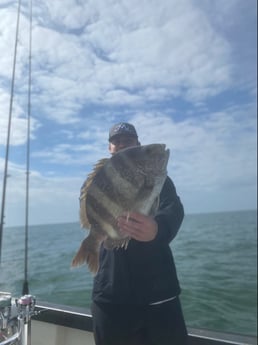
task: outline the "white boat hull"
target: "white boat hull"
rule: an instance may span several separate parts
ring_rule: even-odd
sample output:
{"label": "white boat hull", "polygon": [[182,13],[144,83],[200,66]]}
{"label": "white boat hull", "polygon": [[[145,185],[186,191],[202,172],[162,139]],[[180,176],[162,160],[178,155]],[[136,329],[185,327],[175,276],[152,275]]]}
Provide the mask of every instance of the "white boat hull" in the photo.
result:
{"label": "white boat hull", "polygon": [[32,339],[31,343],[34,345],[95,345],[93,337],[93,333],[86,331],[76,329],[62,326],[45,322],[38,321],[32,320],[31,335],[31,339]]}

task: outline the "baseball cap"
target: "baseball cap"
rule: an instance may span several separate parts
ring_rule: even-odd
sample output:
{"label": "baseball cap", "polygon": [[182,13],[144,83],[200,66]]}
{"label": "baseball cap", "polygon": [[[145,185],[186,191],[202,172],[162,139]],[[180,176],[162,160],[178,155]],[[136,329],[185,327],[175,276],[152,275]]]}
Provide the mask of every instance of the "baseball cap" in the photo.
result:
{"label": "baseball cap", "polygon": [[109,141],[110,141],[117,135],[126,135],[138,138],[138,136],[134,126],[133,125],[129,123],[122,122],[117,124],[116,124],[111,127],[109,133]]}

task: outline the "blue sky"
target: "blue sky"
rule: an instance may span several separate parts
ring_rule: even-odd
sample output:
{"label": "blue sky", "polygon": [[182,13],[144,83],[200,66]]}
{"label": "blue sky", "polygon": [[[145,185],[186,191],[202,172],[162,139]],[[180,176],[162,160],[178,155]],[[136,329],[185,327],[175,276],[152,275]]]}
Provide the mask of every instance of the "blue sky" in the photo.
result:
{"label": "blue sky", "polygon": [[[107,137],[110,126],[116,122],[125,121],[133,123],[136,127],[142,144],[161,142],[167,145],[171,152],[168,169],[168,173],[173,180],[184,205],[186,214],[257,208],[257,54],[257,0],[147,0],[88,0],[64,0],[60,1],[44,0],[33,0],[31,139],[30,208],[30,224],[39,224],[78,221],[78,201],[80,186],[98,159],[109,156]],[[26,153],[27,86],[28,74],[28,13],[27,2],[22,1],[10,150],[5,219],[7,225],[24,224]],[[17,2],[1,0],[0,7],[0,174],[2,182],[10,96],[17,6]]]}

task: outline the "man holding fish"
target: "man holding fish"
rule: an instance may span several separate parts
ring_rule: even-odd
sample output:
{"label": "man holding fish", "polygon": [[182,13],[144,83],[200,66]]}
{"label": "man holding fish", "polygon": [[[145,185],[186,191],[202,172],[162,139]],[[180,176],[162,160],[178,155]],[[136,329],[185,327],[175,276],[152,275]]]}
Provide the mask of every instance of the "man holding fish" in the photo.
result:
{"label": "man holding fish", "polygon": [[109,150],[112,157],[100,163],[85,182],[81,192],[81,225],[90,229],[90,234],[83,242],[73,261],[74,266],[86,262],[90,270],[95,273],[92,297],[92,309],[94,336],[96,345],[187,345],[187,332],[179,298],[181,290],[171,249],[169,244],[176,235],[181,225],[184,215],[184,210],[173,183],[166,171],[169,153],[164,144],[156,144],[141,146],[134,125],[127,123],[118,123],[111,128],[109,134]]}

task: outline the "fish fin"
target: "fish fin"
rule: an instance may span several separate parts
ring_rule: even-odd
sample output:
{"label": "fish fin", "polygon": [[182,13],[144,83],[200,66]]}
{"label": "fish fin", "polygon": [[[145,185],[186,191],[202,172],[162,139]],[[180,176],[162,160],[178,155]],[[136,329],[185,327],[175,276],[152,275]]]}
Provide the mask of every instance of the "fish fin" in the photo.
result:
{"label": "fish fin", "polygon": [[72,261],[72,267],[80,266],[81,265],[85,263],[87,264],[89,269],[92,273],[96,273],[98,271],[99,265],[99,251],[100,245],[104,238],[100,236],[96,236],[94,232],[91,232],[88,237],[83,240],[79,249]]}
{"label": "fish fin", "polygon": [[87,215],[86,208],[86,200],[87,192],[85,184],[85,182],[81,189],[80,199],[80,223],[82,228],[89,228],[90,226]]}
{"label": "fish fin", "polygon": [[93,180],[97,173],[104,165],[109,159],[110,158],[105,158],[100,160],[99,160],[95,166],[94,167],[93,171],[89,174],[87,178],[84,182],[81,188],[80,193],[80,199],[79,197],[80,203],[80,219],[81,227],[84,228],[90,228],[90,224],[87,215],[86,203],[87,193],[90,186]]}
{"label": "fish fin", "polygon": [[122,248],[127,249],[128,244],[130,240],[130,238],[128,237],[120,239],[115,239],[107,238],[103,243],[105,248],[110,250],[115,249],[117,249]]}

